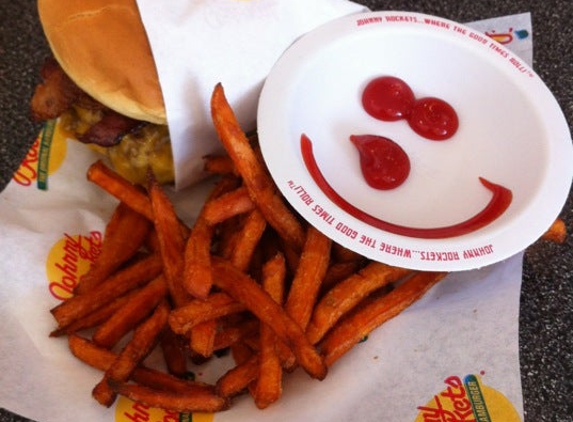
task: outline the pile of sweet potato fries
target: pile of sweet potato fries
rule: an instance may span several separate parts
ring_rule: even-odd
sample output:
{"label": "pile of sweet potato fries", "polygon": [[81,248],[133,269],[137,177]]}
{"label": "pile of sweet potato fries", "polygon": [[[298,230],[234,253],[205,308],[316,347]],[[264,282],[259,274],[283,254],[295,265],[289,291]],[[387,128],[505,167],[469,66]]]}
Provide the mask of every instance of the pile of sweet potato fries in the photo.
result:
{"label": "pile of sweet potato fries", "polygon": [[[417,272],[371,261],[338,245],[294,214],[276,188],[265,167],[255,142],[242,131],[220,85],[216,85],[211,101],[212,119],[228,155],[206,158],[206,170],[217,176],[217,182],[191,228],[181,221],[167,195],[150,173],[147,189],[129,183],[100,162],[93,163],[87,178],[118,199],[119,203],[106,227],[102,250],[95,264],[76,287],[72,297],[51,310],[58,325],[51,336],[68,336],[70,351],[79,359],[104,373],[92,393],[95,399],[105,406],[111,406],[118,394],[150,406],[181,412],[215,412],[229,408],[233,397],[243,393],[251,394],[257,407],[265,408],[282,396],[282,376],[300,367],[311,377],[320,380],[326,376],[328,368],[373,330],[408,307],[444,277],[445,273]],[[230,351],[235,366],[222,375],[214,385],[187,379],[188,366],[204,362],[224,351]],[[144,360],[156,347],[162,353],[167,370],[161,371],[145,365]],[[563,226],[550,232],[563,235]]]}

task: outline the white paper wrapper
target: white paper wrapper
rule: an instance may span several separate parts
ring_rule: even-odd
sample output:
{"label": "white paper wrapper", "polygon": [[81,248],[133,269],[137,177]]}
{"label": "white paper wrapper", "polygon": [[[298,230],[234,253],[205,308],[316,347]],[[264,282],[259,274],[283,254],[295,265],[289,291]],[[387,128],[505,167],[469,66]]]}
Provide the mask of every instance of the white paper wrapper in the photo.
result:
{"label": "white paper wrapper", "polygon": [[202,175],[202,156],[221,149],[211,122],[209,102],[214,86],[219,82],[223,83],[227,97],[244,129],[251,130],[255,127],[257,100],[265,78],[273,65],[285,49],[298,37],[321,24],[340,16],[367,10],[363,6],[344,0],[293,0],[237,1],[220,0],[198,1],[176,0],[170,1],[168,7],[163,3],[151,0],[138,0],[138,4],[157,65],[160,82],[164,97],[174,156],[176,184],[180,189],[198,180]]}
{"label": "white paper wrapper", "polygon": [[[404,422],[474,420],[466,413],[472,385],[480,387],[486,396],[505,407],[504,419],[490,417],[495,421],[511,422],[523,419],[518,348],[518,317],[522,254],[482,270],[451,274],[416,304],[377,330],[332,367],[325,381],[310,380],[301,370],[287,377],[281,401],[263,411],[258,410],[247,395],[236,400],[231,410],[215,415],[195,415],[193,420],[238,421],[290,421],[294,420],[335,421],[347,420]],[[61,301],[57,298],[73,281],[71,266],[88,261],[97,251],[101,233],[117,202],[84,179],[85,168],[98,157],[81,145],[60,139],[52,144],[47,180],[38,162],[48,157],[40,145],[34,146],[12,181],[0,197],[0,272],[3,276],[0,292],[0,375],[0,406],[40,422],[67,422],[79,418],[86,422],[149,420],[177,420],[170,415],[120,400],[110,409],[102,407],[91,398],[91,391],[102,375],[78,361],[69,352],[65,339],[47,337],[56,324],[48,311]],[[528,31],[527,39],[514,38],[508,48],[515,48],[527,60],[531,53],[531,27],[528,14],[488,22],[482,29],[500,34],[518,30]],[[183,219],[189,222],[193,220],[209,187],[208,181],[191,188],[170,192]],[[211,381],[224,369],[227,360],[219,359],[197,372],[200,379]],[[51,252],[58,249],[68,254],[55,258]],[[459,386],[465,379],[469,387],[462,392]],[[479,385],[472,381],[472,375],[481,380]],[[37,188],[47,182],[47,191]]]}

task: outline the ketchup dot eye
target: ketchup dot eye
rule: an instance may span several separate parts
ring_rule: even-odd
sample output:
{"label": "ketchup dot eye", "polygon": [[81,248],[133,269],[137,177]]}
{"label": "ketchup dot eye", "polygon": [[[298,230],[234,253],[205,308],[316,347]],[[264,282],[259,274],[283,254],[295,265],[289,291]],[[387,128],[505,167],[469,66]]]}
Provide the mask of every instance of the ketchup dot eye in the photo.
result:
{"label": "ketchup dot eye", "polygon": [[359,153],[362,173],[364,178],[369,185],[373,188],[381,190],[388,190],[393,189],[401,185],[408,177],[410,170],[410,161],[408,156],[404,150],[395,142],[388,138],[375,135],[351,135],[350,140],[356,147]]}
{"label": "ketchup dot eye", "polygon": [[422,137],[433,140],[439,141],[448,139],[456,133],[459,123],[457,113],[451,105],[443,100],[433,97],[426,97],[416,101],[408,118],[408,122],[411,128]]}
{"label": "ketchup dot eye", "polygon": [[367,85],[362,94],[362,104],[366,112],[376,119],[387,121],[396,121],[408,117],[414,104],[415,100],[414,94],[409,85],[400,78],[389,76],[383,76],[372,80]]}

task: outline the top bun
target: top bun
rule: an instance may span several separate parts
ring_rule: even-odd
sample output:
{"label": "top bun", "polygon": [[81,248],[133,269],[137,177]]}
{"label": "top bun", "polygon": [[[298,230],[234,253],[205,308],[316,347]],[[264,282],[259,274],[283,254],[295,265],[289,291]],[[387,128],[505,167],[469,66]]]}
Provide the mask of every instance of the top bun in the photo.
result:
{"label": "top bun", "polygon": [[135,119],[160,124],[166,124],[166,113],[155,64],[147,36],[135,0],[38,0],[38,8],[40,20],[54,56],[71,79],[84,91],[104,105],[122,114]]}

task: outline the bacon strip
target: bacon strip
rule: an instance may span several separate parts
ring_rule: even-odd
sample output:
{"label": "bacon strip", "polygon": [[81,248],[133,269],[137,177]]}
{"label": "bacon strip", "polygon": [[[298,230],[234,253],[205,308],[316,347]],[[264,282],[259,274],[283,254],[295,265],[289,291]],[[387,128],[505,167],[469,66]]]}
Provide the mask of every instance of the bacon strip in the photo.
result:
{"label": "bacon strip", "polygon": [[31,106],[32,118],[37,121],[42,121],[52,119],[57,117],[70,108],[79,96],[81,91],[69,77],[64,72],[55,59],[49,58],[44,63],[41,70],[42,83],[37,86],[31,100]]}
{"label": "bacon strip", "polygon": [[126,117],[106,107],[81,90],[67,75],[55,59],[51,57],[44,62],[40,72],[42,81],[36,88],[31,101],[31,110],[32,118],[36,121],[43,121],[57,118],[67,111],[75,104],[90,110],[103,110],[103,118],[77,138],[84,143],[91,143],[106,147],[118,144],[123,136],[141,127],[143,122]]}
{"label": "bacon strip", "polygon": [[107,109],[101,120],[100,120],[92,126],[82,135],[78,137],[78,140],[84,143],[91,143],[106,147],[112,146],[118,144],[124,135],[133,131],[141,126],[142,122],[122,115],[114,111]]}

